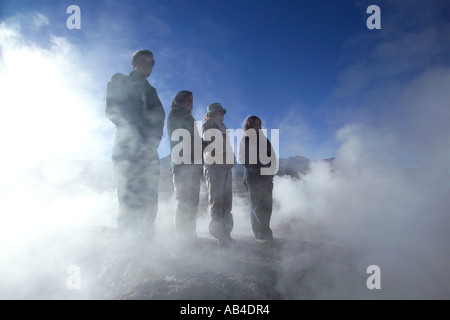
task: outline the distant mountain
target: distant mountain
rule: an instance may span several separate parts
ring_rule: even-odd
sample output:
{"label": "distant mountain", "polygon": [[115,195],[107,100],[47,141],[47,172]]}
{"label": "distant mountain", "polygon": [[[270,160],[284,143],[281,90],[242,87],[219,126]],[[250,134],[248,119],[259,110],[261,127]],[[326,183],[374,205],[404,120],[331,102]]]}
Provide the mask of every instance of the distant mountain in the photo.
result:
{"label": "distant mountain", "polygon": [[[309,171],[311,162],[317,160],[313,160],[300,156],[293,156],[295,157],[281,158],[279,160],[279,169],[276,175],[281,176],[286,175],[298,178],[302,175],[306,174]],[[160,160],[161,164],[161,171],[163,175],[169,174],[171,178],[170,165],[170,154]],[[244,167],[243,165],[238,163],[233,168],[233,173],[235,177],[243,177]],[[334,157],[329,159],[322,160],[332,163],[334,161]]]}
{"label": "distant mountain", "polygon": [[309,171],[311,160],[307,158],[300,156],[294,156],[296,157],[282,158],[279,159],[279,170],[277,175],[281,176],[286,175],[292,176],[298,178],[300,174],[304,175]]}
{"label": "distant mountain", "polygon": [[[29,169],[26,175],[28,177],[27,182],[32,188],[37,187],[38,191],[44,185],[53,188],[56,193],[65,193],[74,195],[86,193],[90,190],[101,193],[115,189],[115,184],[112,163],[110,160],[83,160],[61,159],[52,159],[39,162]],[[308,172],[311,163],[316,160],[311,160],[301,156],[285,158],[279,159],[279,170],[276,176],[282,176],[287,175],[292,177],[299,178]],[[159,190],[162,192],[173,192],[172,175],[170,168],[170,155],[160,158],[160,177]],[[242,181],[244,169],[243,164],[236,164],[233,168],[234,192],[237,193],[245,192]],[[325,159],[325,161],[333,162],[333,159]]]}

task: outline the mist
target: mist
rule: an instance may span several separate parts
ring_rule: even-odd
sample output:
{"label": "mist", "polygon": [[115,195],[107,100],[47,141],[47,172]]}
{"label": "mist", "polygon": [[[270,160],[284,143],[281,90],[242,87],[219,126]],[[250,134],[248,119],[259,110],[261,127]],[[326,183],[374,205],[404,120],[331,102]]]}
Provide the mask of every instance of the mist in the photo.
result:
{"label": "mist", "polygon": [[[276,239],[291,239],[303,247],[299,253],[290,246],[281,247],[282,262],[276,273],[277,289],[288,299],[449,299],[449,219],[450,131],[449,126],[450,70],[441,62],[414,68],[405,62],[397,74],[408,71],[408,81],[390,77],[389,85],[379,85],[355,94],[357,78],[364,77],[363,83],[370,83],[394,71],[386,64],[368,80],[355,66],[365,70],[372,60],[360,59],[343,72],[337,91],[339,97],[355,95],[354,110],[340,116],[345,119],[336,134],[340,147],[334,162],[313,161],[309,172],[298,179],[286,176],[276,176],[274,182],[274,208],[271,225]],[[92,70],[83,67],[81,53],[67,39],[51,36],[49,48],[40,47],[22,35],[20,26],[0,25],[0,89],[1,120],[0,135],[2,147],[0,197],[0,271],[3,276],[0,282],[1,299],[92,299],[105,298],[98,285],[98,269],[91,270],[89,266],[103,263],[104,245],[109,245],[114,237],[118,207],[110,159],[114,128],[104,116],[103,92],[107,83],[98,85]],[[149,252],[155,272],[162,275],[177,256],[173,225],[174,198],[170,192],[161,192],[157,218],[155,248]],[[421,38],[440,55],[445,49],[440,38],[425,37],[418,31],[417,36],[397,33],[398,39],[384,39],[374,54],[378,61],[395,62],[397,43],[415,43]],[[231,235],[238,241],[252,238],[246,197],[234,197],[233,202],[234,229]],[[366,268],[377,264],[381,271],[381,289],[368,290]],[[82,290],[67,289],[68,269],[72,265],[82,269]],[[208,216],[206,210],[200,210],[196,231],[202,237],[207,237]],[[280,140],[296,128],[295,124],[280,124]],[[36,15],[36,29],[49,22],[41,15]],[[203,257],[204,268],[214,269],[217,265]],[[196,118],[200,121],[204,112],[197,111]],[[310,129],[302,127],[302,134]],[[433,34],[437,29],[426,29]]]}
{"label": "mist", "polygon": [[[0,280],[0,299],[102,299],[107,297],[99,283],[99,274],[102,270],[103,259],[110,254],[120,241],[115,232],[118,207],[111,157],[114,135],[114,125],[104,115],[104,92],[107,82],[100,84],[91,63],[85,64],[78,47],[63,37],[49,35],[49,46],[41,46],[31,40],[26,35],[19,20],[12,19],[12,23],[0,22],[1,63],[0,68],[0,99],[2,124],[0,131],[2,149],[0,197],[1,208],[0,221],[0,271],[3,276]],[[173,194],[163,189],[160,194],[158,214],[155,223],[155,250],[149,249],[145,257],[151,256],[150,260],[157,273],[165,273],[168,266],[161,262],[176,258],[180,253],[177,249],[173,225],[174,203]],[[201,210],[198,221],[198,234],[203,235],[207,234],[209,220],[207,214]],[[68,284],[73,268],[81,270],[81,287],[73,289]],[[34,31],[50,23],[44,15],[38,14],[30,17]],[[249,223],[246,219],[246,224],[237,223],[236,229],[249,233]],[[203,183],[202,193],[205,199],[205,188]]]}
{"label": "mist", "polygon": [[[102,96],[95,96],[91,91],[96,87],[91,73],[82,68],[78,49],[64,38],[51,36],[50,45],[46,48],[37,45],[22,35],[23,31],[21,24],[0,22],[1,61],[0,68],[0,115],[3,121],[0,131],[2,149],[0,197],[1,209],[0,236],[2,283],[2,298],[30,298],[49,297],[57,280],[44,278],[52,274],[57,278],[61,277],[61,287],[65,286],[66,266],[77,263],[69,260],[65,251],[54,247],[63,244],[69,238],[61,236],[58,244],[58,233],[69,233],[76,227],[114,224],[115,195],[103,173],[109,170],[108,165],[103,165],[104,155],[110,151],[109,140],[104,136],[112,129],[103,118]],[[37,15],[38,23],[30,24],[37,28],[42,27],[43,15]],[[36,283],[40,283],[42,292],[34,287]],[[102,180],[94,182],[96,173]]]}
{"label": "mist", "polygon": [[[340,104],[345,100],[347,110],[335,112],[336,117],[346,123],[335,133],[340,145],[334,162],[314,161],[309,172],[297,179],[276,176],[274,194],[277,204],[272,221],[278,229],[308,241],[324,241],[337,244],[347,255],[337,255],[336,251],[310,251],[298,256],[286,255],[285,274],[280,274],[280,287],[294,298],[371,299],[448,299],[450,295],[448,266],[450,262],[448,245],[450,238],[449,224],[450,158],[450,110],[449,106],[450,71],[447,60],[441,54],[448,51],[447,40],[440,42],[441,37],[447,38],[448,21],[439,25],[438,8],[431,7],[426,17],[433,17],[438,27],[431,27],[423,21],[414,32],[405,30],[399,21],[386,19],[391,25],[384,28],[393,32],[382,33],[366,56],[358,57],[343,71],[336,89],[336,98],[329,101]],[[378,265],[381,271],[381,290],[369,290],[365,282],[370,275],[365,272],[370,265]],[[368,36],[358,35],[353,40],[355,46],[369,43]],[[412,6],[403,9],[416,17],[418,8]],[[294,274],[288,269],[298,265]],[[427,48],[427,56],[418,48]],[[433,37],[422,37],[429,32]]]}
{"label": "mist", "polygon": [[[359,127],[347,127],[338,132],[344,141],[334,166],[322,160],[312,164],[310,172],[298,180],[284,177],[276,177],[274,195],[277,205],[273,219],[274,230],[283,230],[283,235],[307,241],[337,244],[346,255],[326,250],[304,252],[301,256],[294,257],[286,251],[286,274],[280,274],[280,286],[294,298],[341,299],[448,299],[450,292],[448,286],[448,266],[450,258],[448,248],[449,235],[448,224],[450,219],[448,213],[449,170],[431,165],[426,167],[406,168],[397,163],[393,163],[389,151],[396,151],[386,146],[384,156],[379,146],[387,143],[382,134],[366,134],[370,129]],[[381,273],[381,290],[368,290],[365,281],[369,276],[365,270],[372,265],[380,266]],[[296,264],[297,274],[289,273],[289,264]],[[348,268],[333,268],[334,263]],[[435,156],[430,154],[430,165]]]}

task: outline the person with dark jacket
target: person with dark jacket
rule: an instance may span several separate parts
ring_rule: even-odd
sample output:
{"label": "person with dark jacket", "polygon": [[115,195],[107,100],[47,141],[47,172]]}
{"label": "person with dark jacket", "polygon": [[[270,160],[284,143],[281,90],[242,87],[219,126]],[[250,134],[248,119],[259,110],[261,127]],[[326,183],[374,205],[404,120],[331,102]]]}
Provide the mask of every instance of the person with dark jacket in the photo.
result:
{"label": "person with dark jacket", "polygon": [[197,237],[196,228],[196,222],[198,210],[201,179],[203,174],[202,169],[202,140],[199,134],[195,119],[192,115],[193,101],[194,101],[192,92],[184,90],[179,92],[174,99],[167,120],[167,129],[170,142],[171,156],[171,166],[176,204],[175,209],[175,230],[177,239],[180,245],[195,245]]}
{"label": "person with dark jacket", "polygon": [[139,50],[132,57],[131,62],[133,70],[128,76],[120,73],[114,74],[108,84],[105,96],[106,116],[112,121],[116,128],[115,139],[112,155],[113,166],[116,180],[119,209],[117,224],[120,233],[132,237],[139,235],[146,239],[152,239],[154,231],[154,222],[158,208],[158,189],[160,170],[160,162],[157,150],[162,137],[165,116],[165,112],[156,90],[147,80],[152,72],[155,63],[152,52],[148,50]]}
{"label": "person with dark jacket", "polygon": [[276,156],[271,144],[261,129],[261,120],[255,116],[250,116],[246,121],[244,128],[244,136],[241,141],[239,151],[239,160],[244,166],[244,184],[248,192],[248,196],[250,204],[250,218],[252,230],[257,241],[262,242],[273,241],[273,234],[270,225],[272,210],[273,177],[275,170],[271,169],[276,160]]}
{"label": "person with dark jacket", "polygon": [[234,240],[231,236],[231,232],[234,226],[234,222],[232,212],[232,168],[235,164],[235,158],[227,132],[227,128],[224,123],[224,115],[227,113],[220,103],[212,103],[207,108],[207,112],[202,128],[202,137],[205,143],[209,143],[204,150],[204,173],[208,194],[210,217],[209,232],[215,238],[220,247],[227,247],[233,244]]}

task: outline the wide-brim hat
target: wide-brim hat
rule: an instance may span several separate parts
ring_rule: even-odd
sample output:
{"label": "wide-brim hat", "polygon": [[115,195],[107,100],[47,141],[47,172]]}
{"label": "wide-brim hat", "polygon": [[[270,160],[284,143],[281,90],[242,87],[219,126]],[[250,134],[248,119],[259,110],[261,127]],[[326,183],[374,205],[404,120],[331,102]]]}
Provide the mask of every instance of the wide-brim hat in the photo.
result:
{"label": "wide-brim hat", "polygon": [[219,103],[211,103],[207,108],[207,114],[209,115],[213,113],[221,111],[225,113],[224,114],[226,113],[226,109],[222,107],[223,106]]}

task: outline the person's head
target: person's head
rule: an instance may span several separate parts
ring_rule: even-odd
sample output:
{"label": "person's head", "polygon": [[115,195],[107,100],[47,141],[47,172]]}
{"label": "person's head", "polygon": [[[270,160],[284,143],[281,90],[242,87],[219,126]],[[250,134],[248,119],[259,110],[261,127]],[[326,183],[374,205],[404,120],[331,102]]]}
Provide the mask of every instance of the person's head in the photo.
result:
{"label": "person's head", "polygon": [[134,53],[131,60],[133,71],[136,71],[141,77],[145,78],[149,77],[152,72],[153,67],[155,63],[154,57],[152,52],[146,49],[142,49],[144,50],[139,50]]}
{"label": "person's head", "polygon": [[193,96],[192,92],[185,90],[178,92],[174,99],[172,103],[171,110],[181,107],[185,107],[184,108],[189,111],[192,110],[193,104]]}
{"label": "person's head", "polygon": [[247,118],[244,128],[244,131],[246,131],[249,129],[254,129],[258,132],[261,129],[262,125],[261,119],[254,115]]}
{"label": "person's head", "polygon": [[205,119],[214,118],[214,117],[218,117],[223,121],[225,115],[227,111],[226,110],[220,103],[211,103],[207,108],[207,114],[205,115]]}

